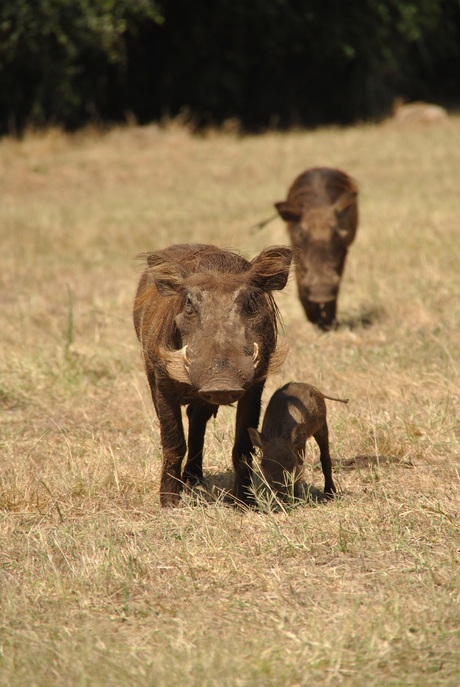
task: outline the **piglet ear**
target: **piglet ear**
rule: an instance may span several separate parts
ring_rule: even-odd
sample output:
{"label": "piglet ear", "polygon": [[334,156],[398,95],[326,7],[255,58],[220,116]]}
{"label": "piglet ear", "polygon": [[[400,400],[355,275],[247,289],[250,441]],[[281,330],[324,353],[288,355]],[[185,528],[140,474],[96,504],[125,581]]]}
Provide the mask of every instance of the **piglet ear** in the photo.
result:
{"label": "piglet ear", "polygon": [[300,210],[293,204],[288,201],[282,201],[274,204],[277,211],[284,221],[289,222],[295,222],[300,220],[301,214]]}
{"label": "piglet ear", "polygon": [[252,260],[249,275],[249,281],[255,286],[265,292],[269,292],[273,290],[282,290],[286,285],[289,274],[290,265],[292,260],[292,249],[286,246],[275,246],[264,249],[257,257]]}
{"label": "piglet ear", "polygon": [[304,450],[308,435],[307,425],[304,423],[299,423],[292,428],[291,437],[291,441],[293,449],[297,452],[300,452]]}
{"label": "piglet ear", "polygon": [[161,252],[157,253],[147,253],[142,256],[146,258],[149,268],[149,272],[154,281],[159,293],[164,296],[173,295],[177,295],[183,289],[185,273],[180,265],[176,262],[168,258]]}
{"label": "piglet ear", "polygon": [[260,448],[261,450],[263,446],[262,437],[258,430],[254,428],[248,428],[248,432],[250,439],[254,446]]}

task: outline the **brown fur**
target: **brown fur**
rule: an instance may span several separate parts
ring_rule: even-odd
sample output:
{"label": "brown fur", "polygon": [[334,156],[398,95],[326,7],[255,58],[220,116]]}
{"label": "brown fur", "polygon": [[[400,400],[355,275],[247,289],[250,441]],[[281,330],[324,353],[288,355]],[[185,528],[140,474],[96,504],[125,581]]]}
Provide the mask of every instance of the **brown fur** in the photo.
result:
{"label": "brown fur", "polygon": [[[278,310],[271,292],[285,287],[292,255],[287,247],[269,247],[250,262],[236,253],[205,244],[184,244],[145,254],[147,266],[140,278],[133,310],[134,325],[140,342],[153,401],[160,424],[163,458],[160,494],[162,506],[177,504],[183,481],[195,482],[202,479],[202,457],[204,437],[207,422],[217,411],[219,405],[238,401],[235,440],[232,457],[235,471],[235,496],[245,502],[248,498],[252,446],[247,430],[249,426],[258,423],[261,396],[266,376],[283,363],[285,354],[276,349],[278,326]],[[180,469],[186,450],[180,407],[184,404],[188,405],[189,430],[187,462],[183,474]]]}
{"label": "brown fur", "polygon": [[337,491],[332,476],[332,467],[329,449],[327,415],[325,399],[347,403],[349,399],[341,399],[327,396],[310,384],[297,382],[289,382],[273,394],[266,409],[261,432],[253,428],[249,428],[249,434],[254,445],[260,448],[262,453],[261,462],[262,473],[270,486],[282,495],[286,492],[286,472],[294,479],[294,495],[298,496],[303,467],[302,453],[304,452],[307,439],[313,435],[320,449],[320,456],[325,482],[325,494],[331,495]]}
{"label": "brown fur", "polygon": [[287,200],[274,204],[279,214],[287,223],[293,248],[299,297],[309,320],[323,329],[329,329],[335,324],[338,293],[348,248],[354,239],[358,221],[357,188],[355,182],[344,172],[331,168],[313,168],[307,170],[296,178],[289,190]]}

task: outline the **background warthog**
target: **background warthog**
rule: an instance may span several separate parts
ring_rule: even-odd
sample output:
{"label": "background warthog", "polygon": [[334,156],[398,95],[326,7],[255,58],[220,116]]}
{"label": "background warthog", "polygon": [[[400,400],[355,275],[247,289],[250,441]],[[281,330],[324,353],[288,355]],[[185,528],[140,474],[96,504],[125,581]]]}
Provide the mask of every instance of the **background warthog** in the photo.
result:
{"label": "background warthog", "polygon": [[[237,401],[236,430],[232,456],[235,474],[234,494],[240,501],[247,501],[252,447],[247,428],[258,424],[262,391],[267,375],[278,368],[286,356],[276,349],[278,312],[271,291],[283,289],[286,284],[292,256],[290,247],[269,247],[250,262],[238,254],[208,245],[175,245],[160,251],[146,254],[148,266],[141,276],[134,305],[134,325],[140,342],[153,401],[160,425],[163,459],[160,490],[161,505],[168,506],[177,504],[183,481],[193,483],[202,479],[202,455],[206,423],[222,404],[227,405]],[[180,405],[188,404],[187,412],[189,420],[188,455],[183,475],[180,468],[186,451]]]}
{"label": "background warthog", "polygon": [[355,236],[358,220],[357,195],[357,187],[347,174],[339,170],[330,168],[311,168],[297,177],[289,190],[287,200],[275,204],[277,211],[287,223],[292,245],[295,249],[294,258],[299,296],[308,319],[322,329],[330,329],[335,323],[338,292],[348,249]]}
{"label": "background warthog", "polygon": [[281,494],[286,494],[286,472],[294,484],[294,495],[299,496],[299,485],[303,470],[303,454],[308,437],[314,436],[320,450],[320,456],[325,482],[324,494],[331,495],[337,491],[332,476],[332,466],[330,457],[326,405],[325,399],[347,403],[349,399],[340,399],[327,396],[310,384],[297,382],[289,382],[274,393],[270,400],[265,413],[261,433],[254,428],[249,428],[249,434],[253,444],[261,449],[261,468],[266,481],[273,489]]}

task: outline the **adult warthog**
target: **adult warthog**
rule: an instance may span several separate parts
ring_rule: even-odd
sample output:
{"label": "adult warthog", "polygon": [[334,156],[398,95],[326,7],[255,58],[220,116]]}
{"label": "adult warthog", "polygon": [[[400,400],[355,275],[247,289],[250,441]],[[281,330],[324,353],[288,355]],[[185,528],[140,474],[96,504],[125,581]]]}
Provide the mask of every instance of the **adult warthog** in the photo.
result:
{"label": "adult warthog", "polygon": [[289,190],[287,200],[275,204],[278,213],[287,223],[292,245],[294,249],[294,258],[299,296],[308,320],[324,330],[330,329],[335,325],[338,293],[348,249],[356,234],[358,219],[357,188],[353,180],[346,174],[338,169],[328,168],[313,168],[307,170],[296,178]]}
{"label": "adult warthog", "polygon": [[[287,282],[292,255],[291,248],[269,246],[250,262],[239,254],[210,245],[175,245],[165,249],[145,254],[147,265],[140,279],[134,305],[134,324],[141,346],[147,376],[160,427],[163,456],[160,490],[161,506],[173,506],[178,503],[183,482],[195,483],[202,480],[202,456],[206,425],[211,416],[216,415],[219,405],[227,405],[237,402],[235,441],[232,456],[235,475],[234,496],[243,503],[249,500],[250,475],[253,447],[247,429],[258,425],[262,390],[267,376],[278,369],[284,360],[285,352],[277,348],[278,314],[272,291],[283,289]],[[189,422],[187,459],[183,473],[180,466],[187,451],[181,416],[181,405],[186,405]]]}

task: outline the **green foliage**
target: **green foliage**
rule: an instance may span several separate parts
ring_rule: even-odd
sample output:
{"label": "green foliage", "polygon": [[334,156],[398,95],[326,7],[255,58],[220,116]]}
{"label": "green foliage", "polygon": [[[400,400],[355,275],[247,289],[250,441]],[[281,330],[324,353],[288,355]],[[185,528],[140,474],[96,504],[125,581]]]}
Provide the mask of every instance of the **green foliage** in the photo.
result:
{"label": "green foliage", "polygon": [[73,128],[93,118],[121,119],[130,111],[142,122],[187,111],[198,124],[217,123],[236,116],[250,129],[273,124],[344,122],[380,115],[388,111],[395,96],[442,99],[458,97],[458,65],[460,61],[460,0],[363,0],[356,4],[337,0],[212,0],[94,0],[20,0],[0,5],[0,130],[55,121]]}
{"label": "green foliage", "polygon": [[107,96],[108,83],[112,72],[126,67],[126,39],[136,35],[141,24],[161,21],[154,0],[43,0],[31,3],[27,0],[18,0],[13,3],[1,3],[0,11],[0,118],[10,126],[20,128],[26,123],[42,124],[52,119],[73,127],[89,116],[103,113]]}
{"label": "green foliage", "polygon": [[335,1],[311,0],[307,3],[293,0],[281,0],[245,2],[195,0],[192,8],[186,0],[165,3],[165,23],[161,30],[166,39],[168,61],[159,72],[167,69],[173,89],[166,87],[163,100],[178,108],[185,105],[205,119],[209,116],[222,119],[244,113],[246,123],[257,125],[269,123],[271,117],[285,125],[297,121],[311,124],[328,121],[345,121],[379,114],[389,108],[396,93],[413,97],[426,97],[440,64],[460,56],[460,6],[457,0],[422,0],[416,4],[402,0],[364,0],[358,4]]}

